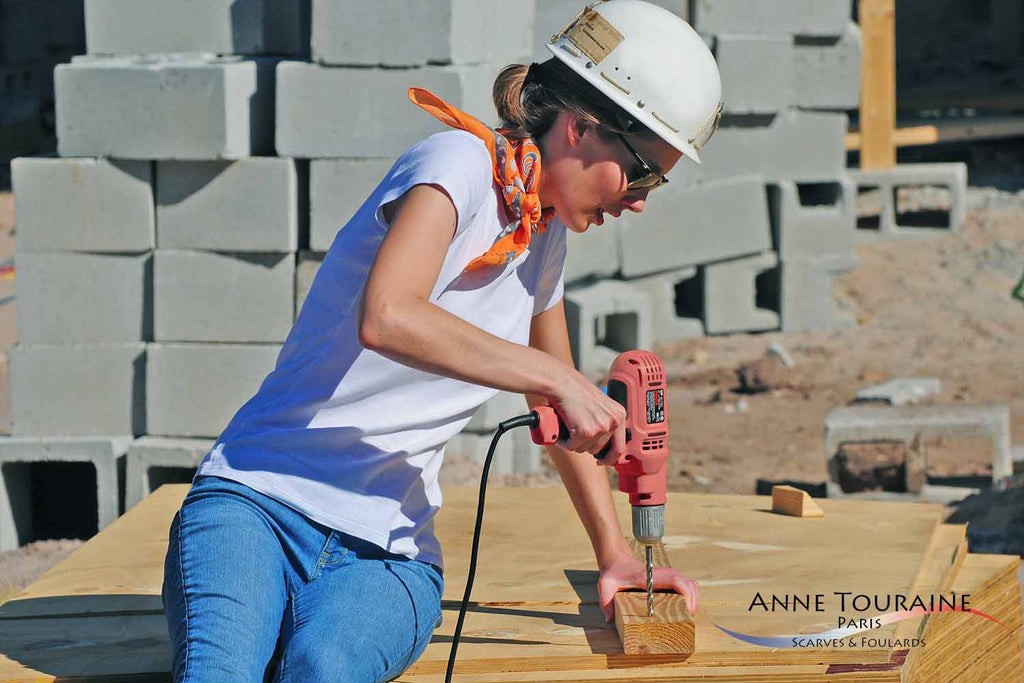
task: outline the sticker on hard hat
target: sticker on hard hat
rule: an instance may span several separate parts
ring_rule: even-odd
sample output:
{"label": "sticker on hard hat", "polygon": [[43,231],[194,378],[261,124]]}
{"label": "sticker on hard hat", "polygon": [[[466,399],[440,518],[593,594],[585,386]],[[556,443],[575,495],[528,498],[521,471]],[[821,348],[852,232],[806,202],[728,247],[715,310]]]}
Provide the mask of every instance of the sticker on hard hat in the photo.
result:
{"label": "sticker on hard hat", "polygon": [[566,37],[590,59],[594,64],[598,64],[613,50],[622,42],[624,36],[594,10],[587,8],[576,22],[566,32]]}

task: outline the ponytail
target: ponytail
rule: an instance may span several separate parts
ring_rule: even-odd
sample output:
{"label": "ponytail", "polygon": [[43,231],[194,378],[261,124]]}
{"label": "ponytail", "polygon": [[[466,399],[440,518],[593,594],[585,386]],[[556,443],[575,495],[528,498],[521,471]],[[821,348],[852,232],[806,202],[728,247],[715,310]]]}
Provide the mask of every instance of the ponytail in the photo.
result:
{"label": "ponytail", "polygon": [[492,98],[506,136],[515,139],[530,137],[538,139],[548,131],[560,113],[566,111],[596,125],[600,135],[609,136],[614,133],[628,133],[640,135],[655,135],[643,126],[626,131],[621,124],[624,111],[595,87],[579,76],[559,59],[553,57],[542,63],[530,65],[511,64],[503,68],[494,81],[492,92]]}

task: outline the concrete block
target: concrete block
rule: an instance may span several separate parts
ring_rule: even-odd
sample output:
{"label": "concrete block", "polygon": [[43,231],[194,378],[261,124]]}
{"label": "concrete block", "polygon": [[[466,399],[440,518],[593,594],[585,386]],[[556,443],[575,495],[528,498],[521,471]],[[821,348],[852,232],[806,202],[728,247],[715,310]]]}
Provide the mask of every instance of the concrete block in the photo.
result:
{"label": "concrete block", "polygon": [[899,377],[884,383],[872,386],[857,392],[856,397],[857,402],[881,402],[897,406],[917,403],[921,398],[939,394],[941,390],[941,381],[937,378]]}
{"label": "concrete block", "polygon": [[779,312],[762,306],[764,302],[772,297],[763,289],[770,288],[770,283],[758,277],[778,266],[777,255],[773,252],[767,252],[759,255],[715,263],[702,266],[704,303],[703,316],[705,329],[708,334],[719,334],[735,332],[753,332],[779,329]]}
{"label": "concrete block", "polygon": [[13,345],[9,352],[12,428],[13,436],[98,436],[116,434],[140,435],[145,432],[145,414],[144,409],[146,352],[144,343],[125,344]]}
{"label": "concrete block", "polygon": [[567,229],[567,250],[564,268],[564,282],[569,284],[616,275],[620,269],[619,240],[620,221],[607,216],[604,226],[592,225],[583,235]]}
{"label": "concrete block", "polygon": [[19,251],[85,251],[119,253],[151,250],[155,244],[155,221],[151,163],[141,161],[34,157],[15,159],[10,163],[15,201],[15,224],[17,228],[17,247]]}
{"label": "concrete block", "polygon": [[152,252],[136,255],[53,252],[31,252],[16,254],[18,308],[17,313],[19,342],[26,344],[37,344],[137,342],[151,340],[153,332],[152,275]]}
{"label": "concrete block", "polygon": [[307,295],[312,285],[317,272],[325,257],[325,253],[304,251],[297,254],[295,281],[295,300],[294,315],[297,319]]}
{"label": "concrete block", "polygon": [[703,308],[703,281],[695,266],[628,280],[629,284],[649,297],[652,314],[652,329],[654,342],[665,342],[685,338],[699,337],[705,334],[703,321],[701,316]]}
{"label": "concrete block", "polygon": [[630,278],[707,262],[763,252],[772,248],[764,180],[759,176],[745,176],[691,186],[668,185],[658,191],[640,215],[626,214],[620,219],[619,234],[623,277]]}
{"label": "concrete block", "polygon": [[303,3],[292,0],[186,0],[175,2],[163,0],[85,0],[86,43],[89,54],[178,53],[207,53],[245,55],[303,55],[306,51],[303,45]]}
{"label": "concrete block", "polygon": [[415,70],[330,67],[298,62],[281,62],[277,69],[276,145],[278,155],[305,158],[354,157],[379,158],[395,158],[413,144],[434,133],[450,129],[408,101],[408,87],[422,87],[487,123],[497,120],[491,97],[493,78],[501,68],[490,64],[466,67],[430,66]]}
{"label": "concrete block", "polygon": [[0,552],[14,549],[33,540],[36,532],[33,528],[33,481],[31,465],[35,463],[77,462],[91,464],[95,469],[96,532],[103,529],[117,518],[119,513],[119,464],[131,440],[130,436],[85,437],[0,437]]}
{"label": "concrete block", "polygon": [[[500,438],[491,462],[490,473],[496,475],[512,475],[540,471],[544,448],[533,443],[528,429],[516,429],[505,434]],[[493,433],[476,433],[464,431],[449,440],[444,453],[450,457],[469,458],[483,466],[493,437]]]}
{"label": "concrete block", "polygon": [[832,294],[832,287],[834,278],[853,269],[857,264],[857,259],[851,254],[840,253],[811,257],[799,257],[783,259],[778,270],[779,305],[782,331],[791,332],[832,329],[855,326],[856,322],[852,315],[838,309]]}
{"label": "concrete block", "polygon": [[351,219],[394,164],[396,157],[381,159],[318,159],[309,161],[310,249],[314,251],[327,252],[340,229]]}
{"label": "concrete block", "polygon": [[763,34],[787,34],[821,36],[834,36],[842,34],[851,15],[851,0],[784,0],[780,2],[766,2],[762,0],[695,0],[691,6],[691,17],[694,27],[702,34],[740,33]]}
{"label": "concrete block", "polygon": [[482,432],[493,432],[502,421],[525,414],[529,411],[524,395],[507,392],[500,392],[495,396],[486,402],[479,408],[465,428],[465,431],[481,433]]}
{"label": "concrete block", "polygon": [[160,486],[169,483],[189,483],[193,478],[199,463],[215,443],[212,439],[172,438],[145,436],[135,440],[128,446],[126,462],[125,512],[141,501]]}
{"label": "concrete block", "polygon": [[856,23],[849,21],[842,35],[837,38],[796,38],[794,53],[793,103],[801,107],[815,109],[839,109],[848,110],[858,108],[860,99],[861,60],[863,47],[861,30]]}
{"label": "concrete block", "polygon": [[789,180],[801,182],[816,182],[840,177],[847,167],[844,140],[847,127],[846,113],[786,109],[773,116],[757,114],[724,117],[721,127],[701,153],[702,166],[681,164],[682,183],[718,179],[747,174],[760,174],[766,182]]}
{"label": "concrete block", "polygon": [[[313,15],[311,44],[313,60],[323,64],[349,65],[421,66],[427,64],[466,64],[483,62],[508,63],[531,53],[534,17],[534,2],[503,3],[474,0],[421,0],[411,3],[404,0],[312,0]],[[484,27],[501,27],[501,30],[484,30]]]}
{"label": "concrete block", "polygon": [[782,259],[819,256],[831,253],[852,251],[856,244],[856,221],[857,199],[856,184],[848,177],[843,176],[833,181],[814,183],[797,183],[790,181],[781,181],[768,185],[768,202],[773,246]]}
{"label": "concrete block", "polygon": [[[825,456],[828,463],[829,477],[827,484],[828,497],[849,497],[839,486],[839,469],[835,456],[841,445],[848,442],[901,441],[907,446],[908,457],[921,458],[921,462],[907,464],[908,478],[912,471],[927,473],[926,449],[916,446],[938,438],[961,437],[986,439],[992,444],[993,458],[993,484],[1014,473],[1010,449],[1009,407],[1005,405],[944,406],[943,405],[894,407],[858,406],[837,408],[830,413],[825,422]],[[931,490],[940,490],[948,487],[930,485]],[[913,491],[916,487],[908,480],[908,491]]]}
{"label": "concrete block", "polygon": [[273,154],[274,114],[274,68],[277,60],[154,55],[129,58],[101,59],[86,57],[56,67],[55,76],[58,149],[60,156],[108,156],[131,159],[230,159]]}
{"label": "concrete block", "polygon": [[794,47],[792,35],[749,35],[728,33],[716,36],[714,52],[721,76],[723,89],[722,98],[726,112],[743,114],[776,112],[791,104],[794,96]]}
{"label": "concrete block", "polygon": [[294,318],[295,258],[290,254],[253,254],[166,250],[154,251],[154,340],[159,341],[277,342],[283,342],[290,330]]}
{"label": "concrete block", "polygon": [[[927,237],[960,232],[966,212],[967,165],[961,162],[926,164],[900,164],[890,169],[878,170],[849,169],[848,175],[855,182],[859,193],[877,190],[880,195],[880,209],[877,219],[873,219],[858,211],[858,240],[863,242],[879,238],[889,239]],[[948,201],[943,202],[943,208],[918,210],[911,206],[905,206],[904,192],[909,189],[939,187],[948,192]]]}
{"label": "concrete block", "polygon": [[281,345],[243,344],[167,344],[155,343],[148,346],[146,400],[147,434],[157,436],[218,437],[238,409],[254,395],[264,378],[273,370]]}
{"label": "concrete block", "polygon": [[157,246],[162,249],[192,249],[243,252],[295,252],[305,237],[309,214],[306,163],[284,158],[252,158],[236,161],[167,161],[157,163],[156,197],[158,225]]}
{"label": "concrete block", "polygon": [[606,373],[614,357],[627,350],[651,348],[653,342],[650,304],[648,296],[625,281],[604,280],[594,284],[565,291],[564,301],[567,324],[574,361],[578,370],[585,373]]}

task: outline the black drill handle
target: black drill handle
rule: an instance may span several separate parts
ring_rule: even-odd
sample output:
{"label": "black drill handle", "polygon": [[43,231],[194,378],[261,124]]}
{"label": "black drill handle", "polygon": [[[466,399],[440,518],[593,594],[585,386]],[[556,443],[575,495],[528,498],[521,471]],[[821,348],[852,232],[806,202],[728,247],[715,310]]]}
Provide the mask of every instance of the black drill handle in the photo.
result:
{"label": "black drill handle", "polygon": [[[628,411],[628,403],[627,399],[628,389],[624,383],[618,380],[610,379],[608,383],[606,392],[608,396],[617,402]],[[599,460],[605,457],[610,449],[611,445],[611,438],[601,451],[594,455],[595,459]],[[626,429],[626,440],[629,441],[631,436],[629,428]]]}

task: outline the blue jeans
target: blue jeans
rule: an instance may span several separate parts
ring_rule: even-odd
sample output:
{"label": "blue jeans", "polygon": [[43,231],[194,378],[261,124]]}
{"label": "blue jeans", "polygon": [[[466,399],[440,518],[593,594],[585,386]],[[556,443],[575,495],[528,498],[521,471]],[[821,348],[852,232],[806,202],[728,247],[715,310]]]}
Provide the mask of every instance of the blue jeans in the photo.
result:
{"label": "blue jeans", "polygon": [[162,590],[171,644],[174,681],[256,682],[265,681],[387,681],[396,677],[420,656],[440,622],[443,579],[438,567],[387,552],[370,543],[313,522],[295,510],[234,481],[206,475],[196,479],[171,527]]}

